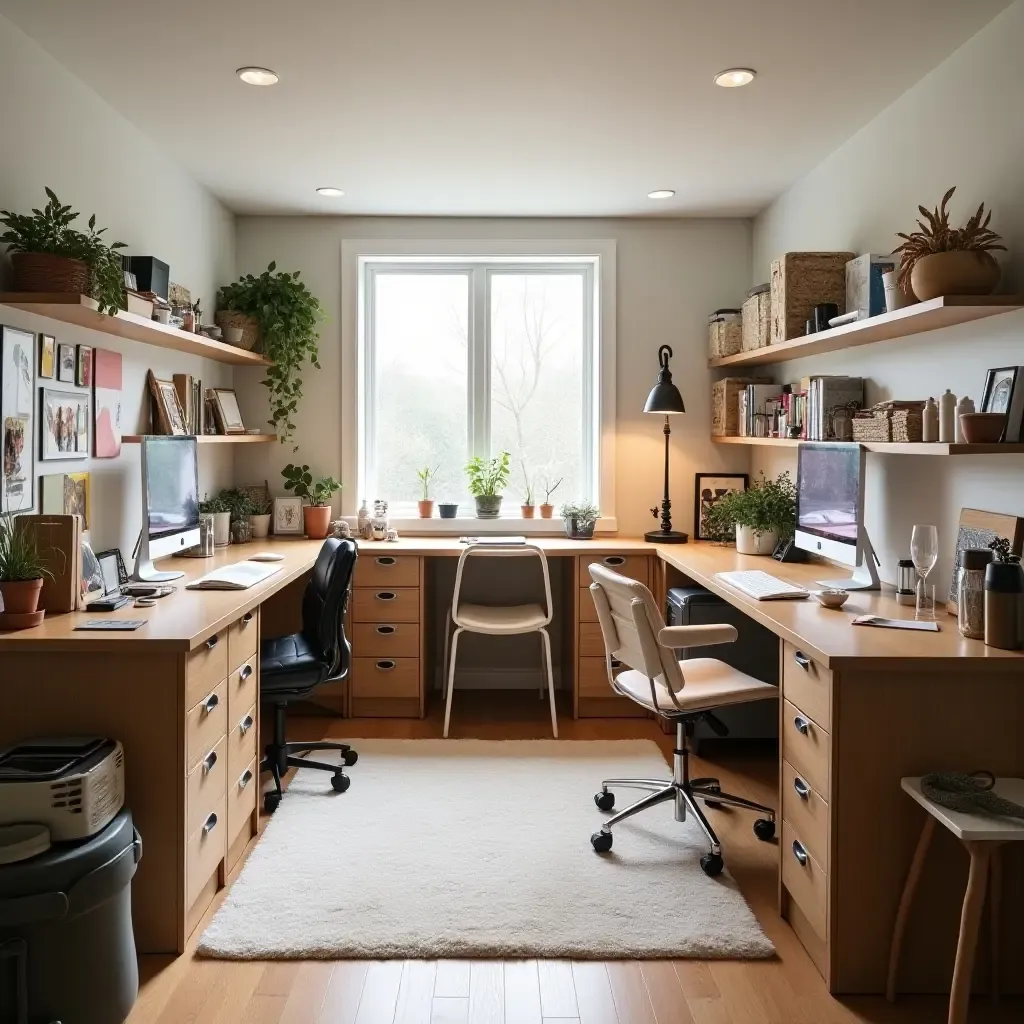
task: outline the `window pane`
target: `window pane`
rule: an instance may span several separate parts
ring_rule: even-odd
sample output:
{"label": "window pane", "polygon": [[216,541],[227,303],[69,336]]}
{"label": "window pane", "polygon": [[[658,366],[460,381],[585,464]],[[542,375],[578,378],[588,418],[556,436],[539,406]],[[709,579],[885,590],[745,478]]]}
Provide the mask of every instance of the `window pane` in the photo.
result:
{"label": "window pane", "polygon": [[512,454],[512,480],[503,512],[519,515],[518,506],[525,498],[527,480],[532,484],[537,504],[544,500],[544,482],[563,481],[551,501],[556,503],[587,498],[583,431],[584,275],[576,273],[500,274],[491,277],[491,452],[507,450]]}
{"label": "window pane", "polygon": [[377,273],[375,288],[376,472],[377,494],[359,495],[371,501],[378,496],[393,503],[417,501],[422,495],[415,471],[425,466],[440,468],[431,485],[431,497],[440,500],[458,500],[465,490],[462,470],[468,454],[467,379],[467,357],[469,278],[464,274],[425,274]]}

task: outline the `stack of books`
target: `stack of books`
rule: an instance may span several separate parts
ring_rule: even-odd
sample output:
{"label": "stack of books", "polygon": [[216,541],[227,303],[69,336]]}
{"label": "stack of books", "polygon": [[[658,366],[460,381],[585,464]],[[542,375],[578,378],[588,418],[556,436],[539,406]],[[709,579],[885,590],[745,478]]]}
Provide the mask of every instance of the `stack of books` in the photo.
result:
{"label": "stack of books", "polygon": [[834,415],[840,409],[861,409],[864,404],[864,378],[841,375],[815,375],[801,379],[800,390],[807,395],[807,410],[803,420],[804,429],[801,436],[811,441],[850,440],[850,437],[837,437],[834,428]]}
{"label": "stack of books", "polygon": [[174,374],[172,378],[182,411],[187,432],[194,435],[203,435],[206,423],[206,404],[204,400],[204,393],[201,380],[189,374]]}

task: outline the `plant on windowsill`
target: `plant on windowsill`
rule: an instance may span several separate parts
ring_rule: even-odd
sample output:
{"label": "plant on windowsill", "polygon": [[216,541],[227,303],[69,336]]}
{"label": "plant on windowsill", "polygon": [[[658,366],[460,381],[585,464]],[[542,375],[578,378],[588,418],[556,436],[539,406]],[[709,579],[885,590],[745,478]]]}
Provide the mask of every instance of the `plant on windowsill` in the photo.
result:
{"label": "plant on windowsill", "polygon": [[4,608],[0,615],[0,630],[13,630],[36,626],[45,614],[37,608],[45,577],[53,579],[40,554],[35,534],[17,524],[14,515],[7,513],[0,516],[0,594]]}
{"label": "plant on windowsill", "polygon": [[590,502],[564,503],[558,513],[563,520],[567,537],[576,540],[588,540],[593,538],[596,523],[600,515],[599,508]]}
{"label": "plant on windowsill", "polygon": [[524,519],[533,519],[535,514],[536,505],[535,505],[533,484],[526,472],[525,463],[523,466],[524,488],[524,501],[521,507],[521,514]]}
{"label": "plant on windowsill", "polygon": [[551,498],[554,493],[562,483],[563,478],[559,478],[553,485],[547,479],[544,484],[545,496],[545,500],[540,506],[541,519],[553,519],[554,507],[551,502]]}
{"label": "plant on windowsill", "polygon": [[282,471],[285,481],[285,490],[290,491],[308,503],[303,508],[304,532],[309,539],[325,539],[330,529],[331,498],[343,485],[331,476],[321,478],[315,482],[308,465],[296,466],[289,463]]}
{"label": "plant on windowsill", "polygon": [[729,539],[735,531],[736,550],[742,554],[771,555],[780,539],[792,535],[796,524],[796,489],[788,472],[784,472],[776,479],[767,479],[762,471],[759,480],[754,480],[747,490],[726,494],[705,512],[705,527],[708,535]]}
{"label": "plant on windowsill", "polygon": [[476,505],[476,517],[482,519],[497,519],[500,513],[503,491],[509,480],[510,472],[510,453],[504,450],[497,458],[485,459],[477,455],[464,467],[468,478],[470,494],[474,496]]}
{"label": "plant on windowsill", "polygon": [[421,519],[432,519],[434,502],[430,497],[429,489],[431,481],[438,471],[439,466],[432,467],[426,466],[416,472],[417,477],[420,481],[422,497],[418,502],[418,514]]}

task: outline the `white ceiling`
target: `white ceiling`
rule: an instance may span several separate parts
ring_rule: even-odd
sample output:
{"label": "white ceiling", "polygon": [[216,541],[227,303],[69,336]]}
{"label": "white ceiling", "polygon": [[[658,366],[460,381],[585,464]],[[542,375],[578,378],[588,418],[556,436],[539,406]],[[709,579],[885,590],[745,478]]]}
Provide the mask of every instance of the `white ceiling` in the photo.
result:
{"label": "white ceiling", "polygon": [[[0,10],[131,121],[173,151],[179,161],[235,211],[255,213],[333,213],[415,215],[753,215],[1008,5],[1008,0],[433,0],[50,0],[0,0]],[[712,74],[733,65],[757,68],[757,81],[741,90],[714,87]],[[233,72],[243,64],[270,67],[282,77],[273,88],[246,87]],[[320,185],[337,185],[347,192],[342,199],[323,199],[313,192]],[[656,187],[676,189],[675,199],[655,203],[645,196]]]}

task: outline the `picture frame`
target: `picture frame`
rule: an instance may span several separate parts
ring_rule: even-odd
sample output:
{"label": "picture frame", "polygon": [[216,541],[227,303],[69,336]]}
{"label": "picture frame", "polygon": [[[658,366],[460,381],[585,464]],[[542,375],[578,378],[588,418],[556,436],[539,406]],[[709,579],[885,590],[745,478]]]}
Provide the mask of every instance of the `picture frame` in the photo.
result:
{"label": "picture frame", "polygon": [[157,379],[150,369],[147,373],[147,381],[152,401],[152,421],[153,433],[174,436],[187,436],[188,432],[183,412],[173,382]]}
{"label": "picture frame", "polygon": [[93,380],[93,347],[79,344],[76,351],[76,369],[75,382],[78,387],[91,387]]}
{"label": "picture frame", "polygon": [[41,388],[40,413],[40,460],[45,461],[88,459],[90,452],[90,394],[45,388]]}
{"label": "picture frame", "polygon": [[276,497],[274,501],[273,530],[274,535],[303,535],[304,527],[302,510],[303,504],[302,499],[298,497]]}
{"label": "picture frame", "polygon": [[42,379],[54,379],[56,364],[56,341],[54,336],[40,333],[39,340],[40,344],[38,376]]}
{"label": "picture frame", "polygon": [[62,515],[77,514],[83,518],[83,530],[90,530],[91,510],[91,479],[88,471],[78,473],[57,473],[40,477],[40,509],[43,514],[52,515]]}
{"label": "picture frame", "polygon": [[57,380],[63,383],[74,384],[76,372],[76,353],[74,345],[58,344],[57,349]]}
{"label": "picture frame", "polygon": [[1006,366],[987,370],[979,412],[1006,413],[1007,419],[1001,441],[1015,443],[1020,442],[1024,420],[1024,366]]}
{"label": "picture frame", "polygon": [[122,354],[97,347],[93,352],[94,412],[94,457],[99,458],[116,458],[121,453],[122,379]]}
{"label": "picture frame", "polygon": [[1011,514],[992,512],[969,508],[961,508],[954,554],[954,560],[946,606],[948,614],[958,615],[957,584],[963,551],[968,548],[985,548],[995,539],[1004,537],[1010,540],[1010,553],[1020,555],[1024,549],[1024,518]]}
{"label": "picture frame", "polygon": [[244,434],[246,430],[238,405],[235,389],[213,388],[209,389],[213,402],[214,413],[219,433],[227,435],[238,434]]}
{"label": "picture frame", "polygon": [[745,473],[712,472],[702,473],[695,473],[693,534],[695,540],[716,540],[721,538],[708,536],[704,524],[707,510],[725,495],[739,491],[746,491],[749,485],[749,475]]}
{"label": "picture frame", "polygon": [[28,512],[35,506],[35,482],[34,447],[36,334],[3,325],[0,329],[0,512]]}

